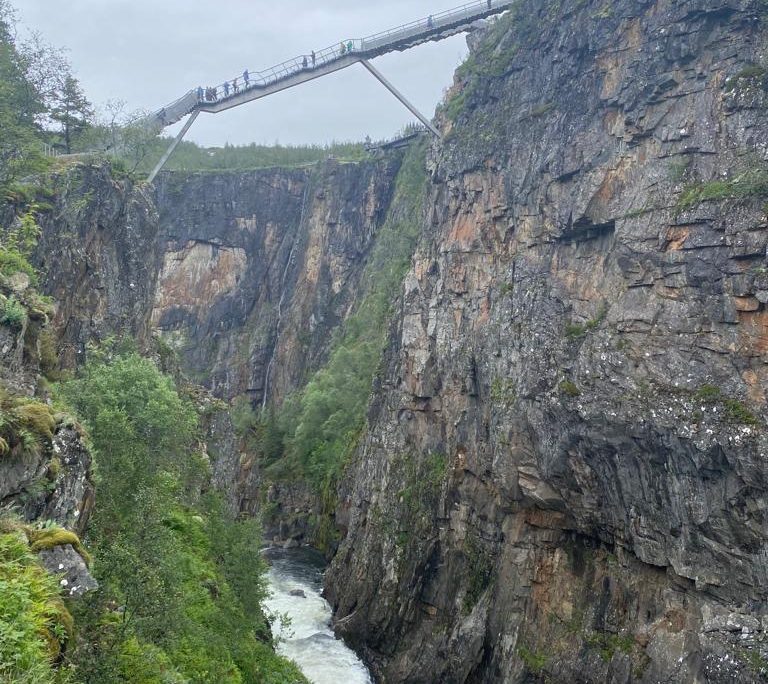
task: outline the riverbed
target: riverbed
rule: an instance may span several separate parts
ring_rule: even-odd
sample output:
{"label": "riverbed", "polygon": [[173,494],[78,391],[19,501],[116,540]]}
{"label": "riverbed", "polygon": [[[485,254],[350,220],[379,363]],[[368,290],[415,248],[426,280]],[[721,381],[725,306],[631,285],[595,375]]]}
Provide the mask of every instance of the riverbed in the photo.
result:
{"label": "riverbed", "polygon": [[272,612],[290,617],[289,626],[281,626],[279,619],[273,624],[273,633],[279,641],[278,652],[296,662],[308,679],[315,684],[372,684],[372,680],[364,664],[342,641],[334,636],[331,626],[331,607],[321,596],[323,573],[326,566],[321,555],[309,549],[269,549],[265,553],[271,565],[268,576],[272,595],[266,602],[266,607]]}

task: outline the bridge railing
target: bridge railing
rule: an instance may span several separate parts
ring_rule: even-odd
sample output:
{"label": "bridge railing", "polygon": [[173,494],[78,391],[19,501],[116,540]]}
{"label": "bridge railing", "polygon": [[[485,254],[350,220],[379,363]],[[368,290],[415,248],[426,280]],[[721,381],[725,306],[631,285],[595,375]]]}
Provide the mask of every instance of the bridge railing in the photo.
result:
{"label": "bridge railing", "polygon": [[264,88],[305,71],[310,71],[351,55],[369,56],[374,51],[420,35],[439,34],[441,29],[452,28],[475,17],[481,17],[512,5],[514,0],[477,0],[456,8],[433,14],[426,18],[360,39],[346,39],[323,49],[290,59],[265,70],[257,71],[246,70],[241,74],[214,87],[200,88],[190,91],[173,103],[153,115],[154,119],[163,126],[176,122],[194,110],[199,104],[216,103],[253,88]]}
{"label": "bridge railing", "polygon": [[478,0],[459,7],[433,14],[428,17],[363,38],[361,50],[366,51],[378,48],[408,37],[433,30],[437,31],[441,28],[472,17],[510,5],[509,0],[482,0]]}

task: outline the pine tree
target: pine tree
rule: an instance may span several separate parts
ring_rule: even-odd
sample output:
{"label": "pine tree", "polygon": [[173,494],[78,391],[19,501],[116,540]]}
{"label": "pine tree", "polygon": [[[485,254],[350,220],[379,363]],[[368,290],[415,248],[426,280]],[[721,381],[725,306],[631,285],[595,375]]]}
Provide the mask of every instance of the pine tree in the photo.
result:
{"label": "pine tree", "polygon": [[65,150],[67,154],[71,154],[73,141],[91,124],[94,116],[94,111],[92,106],[85,96],[79,82],[73,76],[68,74],[64,79],[62,86],[50,111],[50,118],[61,125],[61,131]]}

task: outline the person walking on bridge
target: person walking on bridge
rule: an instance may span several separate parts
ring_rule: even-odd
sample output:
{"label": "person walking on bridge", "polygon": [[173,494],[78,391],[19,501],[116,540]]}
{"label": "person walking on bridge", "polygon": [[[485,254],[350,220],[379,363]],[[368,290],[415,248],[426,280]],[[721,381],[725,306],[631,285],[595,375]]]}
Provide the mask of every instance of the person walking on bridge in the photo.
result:
{"label": "person walking on bridge", "polygon": [[434,26],[434,21],[432,15],[429,15],[428,19],[427,20],[427,25],[428,29],[432,29]]}
{"label": "person walking on bridge", "polygon": [[224,96],[224,97],[228,97],[230,92],[230,87],[228,82],[224,82],[223,86]]}
{"label": "person walking on bridge", "polygon": [[204,89],[200,85],[197,89],[197,95],[199,103],[204,101]]}
{"label": "person walking on bridge", "polygon": [[236,95],[239,91],[238,78],[234,78],[232,83],[233,91]]}
{"label": "person walking on bridge", "polygon": [[248,89],[250,85],[250,75],[248,69],[245,69],[243,73],[243,80],[245,85],[245,89]]}
{"label": "person walking on bridge", "polygon": [[344,42],[342,41],[340,44],[340,55],[342,56],[344,55],[346,51],[346,47]]}
{"label": "person walking on bridge", "polygon": [[306,70],[308,66],[308,62],[306,54],[303,58],[302,63],[302,67],[305,71]]}
{"label": "person walking on bridge", "polygon": [[316,66],[316,54],[314,50],[311,53],[312,68],[314,69]]}
{"label": "person walking on bridge", "polygon": [[492,0],[487,0],[487,5],[489,10],[492,9]]}

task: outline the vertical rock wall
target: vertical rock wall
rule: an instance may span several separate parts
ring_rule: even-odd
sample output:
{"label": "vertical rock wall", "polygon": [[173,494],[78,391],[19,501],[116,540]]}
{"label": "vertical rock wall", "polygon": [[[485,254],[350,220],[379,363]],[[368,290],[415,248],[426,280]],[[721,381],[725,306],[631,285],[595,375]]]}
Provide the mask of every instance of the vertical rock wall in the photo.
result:
{"label": "vertical rock wall", "polygon": [[369,431],[345,480],[339,514],[350,528],[326,581],[340,632],[364,653],[383,682],[699,682],[761,681],[768,664],[766,594],[768,440],[765,391],[768,386],[767,174],[766,8],[750,0],[571,0],[544,4],[526,1],[487,33],[460,74],[442,118],[446,143],[434,153],[426,234],[408,275],[369,417]]}
{"label": "vertical rock wall", "polygon": [[317,167],[293,170],[273,169],[245,173],[189,174],[168,173],[160,177],[157,194],[160,217],[160,248],[164,256],[152,317],[153,323],[180,352],[183,367],[225,399],[246,394],[256,406],[268,401],[279,403],[287,394],[300,387],[325,358],[332,333],[353,307],[366,255],[387,212],[401,158],[389,156],[376,161],[348,164],[330,160]]}

